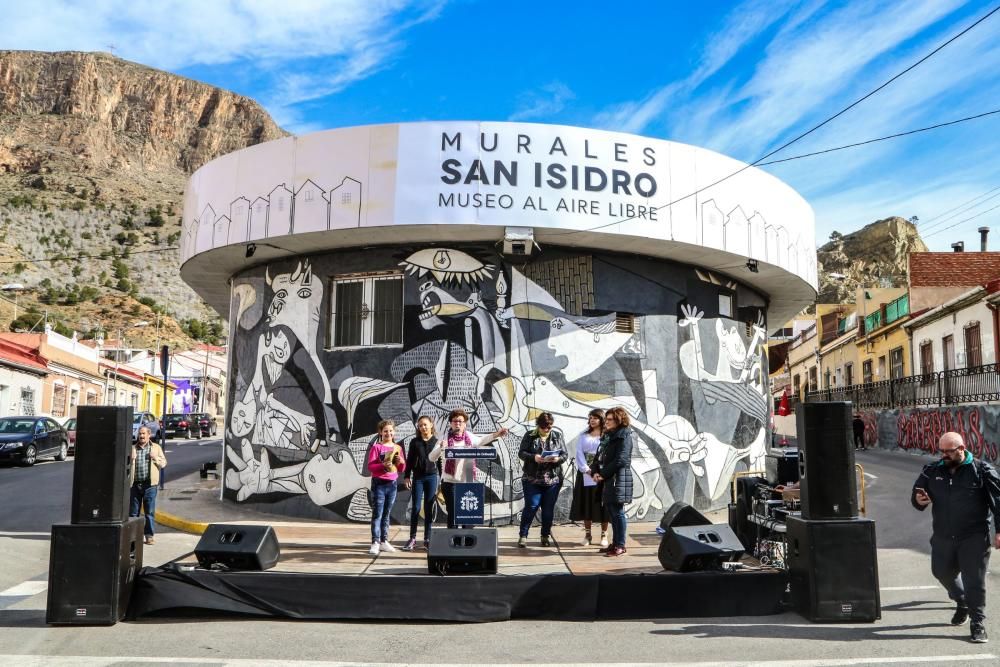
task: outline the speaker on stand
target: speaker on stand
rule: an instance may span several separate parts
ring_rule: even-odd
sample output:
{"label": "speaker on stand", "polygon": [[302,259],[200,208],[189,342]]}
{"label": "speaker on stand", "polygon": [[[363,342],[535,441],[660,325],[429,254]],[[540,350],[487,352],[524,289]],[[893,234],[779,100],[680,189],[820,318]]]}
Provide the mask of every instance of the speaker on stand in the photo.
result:
{"label": "speaker on stand", "polygon": [[802,403],[797,409],[797,424],[800,447],[799,456],[800,492],[803,519],[847,519],[858,517],[857,488],[852,429],[852,404],[848,402]]}
{"label": "speaker on stand", "polygon": [[128,518],[132,442],[131,438],[133,411],[132,406],[79,406],[77,416],[77,437],[74,461],[71,518],[72,524],[121,522]]}

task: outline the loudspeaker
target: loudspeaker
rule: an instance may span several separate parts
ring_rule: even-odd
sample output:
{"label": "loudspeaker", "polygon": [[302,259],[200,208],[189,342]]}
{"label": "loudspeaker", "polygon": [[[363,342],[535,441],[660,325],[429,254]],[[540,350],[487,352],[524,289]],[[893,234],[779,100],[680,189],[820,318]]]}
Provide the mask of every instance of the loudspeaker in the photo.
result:
{"label": "loudspeaker", "polygon": [[721,568],[722,562],[737,561],[742,557],[744,550],[743,546],[731,528],[723,523],[697,526],[676,526],[669,529],[662,539],[658,552],[658,558],[664,569],[682,572]]}
{"label": "loudspeaker", "polygon": [[875,527],[874,521],[866,519],[828,521],[806,520],[791,516],[786,519],[787,561],[793,605],[800,614],[811,621],[874,621],[881,618]]}
{"label": "loudspeaker", "polygon": [[800,490],[803,519],[838,519],[857,518],[858,512],[856,474],[851,424],[853,405],[849,402],[802,403],[797,409],[797,423],[800,448],[799,456]]}
{"label": "loudspeaker", "polygon": [[50,624],[89,625],[112,625],[123,618],[128,606],[135,577],[142,564],[144,518],[133,518],[121,523],[74,525],[53,525],[51,533],[46,622]]}
{"label": "loudspeaker", "polygon": [[133,410],[131,406],[79,406],[77,417],[77,435],[73,476],[71,519],[73,524],[120,522],[128,519],[129,486],[132,446],[132,422]]}
{"label": "loudspeaker", "polygon": [[496,529],[490,528],[466,529],[436,529],[431,534],[428,550],[428,571],[432,574],[496,574],[498,566],[497,557],[498,550]]}
{"label": "loudspeaker", "polygon": [[775,485],[783,485],[798,482],[800,478],[799,463],[799,455],[797,447],[786,449],[773,449],[765,456],[765,469],[767,479]]}
{"label": "loudspeaker", "polygon": [[209,524],[195,548],[195,554],[199,564],[203,569],[217,565],[229,570],[266,570],[275,566],[280,559],[280,547],[275,533],[271,526],[255,525]]}
{"label": "loudspeaker", "polygon": [[711,525],[712,522],[709,520],[697,510],[686,503],[681,501],[675,501],[665,513],[661,520],[660,526],[664,532],[668,531],[673,526],[686,526]]}

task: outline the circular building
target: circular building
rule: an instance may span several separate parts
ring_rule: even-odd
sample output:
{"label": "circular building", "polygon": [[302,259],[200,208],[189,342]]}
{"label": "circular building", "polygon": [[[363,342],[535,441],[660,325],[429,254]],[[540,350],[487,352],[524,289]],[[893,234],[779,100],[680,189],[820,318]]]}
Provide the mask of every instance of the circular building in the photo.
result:
{"label": "circular building", "polygon": [[[418,416],[429,415],[443,433],[449,410],[464,408],[474,434],[510,430],[497,444],[498,461],[478,467],[477,478],[486,484],[487,515],[498,521],[515,520],[521,507],[520,439],[540,412],[550,411],[572,450],[590,409],[622,406],[629,412],[637,438],[632,461],[636,499],[626,508],[630,517],[655,519],[677,499],[703,509],[723,506],[734,471],[761,468],[770,433],[765,335],[814,299],[816,282],[813,210],[795,191],[767,173],[703,148],[626,134],[552,125],[481,122],[434,122],[348,128],[273,141],[217,158],[194,173],[187,187],[181,243],[183,279],[231,323],[230,362],[225,435],[224,498],[295,516],[363,521],[368,519],[366,453],[380,419],[395,419],[397,437],[408,441]],[[572,452],[557,511],[566,516],[575,475]],[[394,508],[397,521],[409,510],[403,491]]]}

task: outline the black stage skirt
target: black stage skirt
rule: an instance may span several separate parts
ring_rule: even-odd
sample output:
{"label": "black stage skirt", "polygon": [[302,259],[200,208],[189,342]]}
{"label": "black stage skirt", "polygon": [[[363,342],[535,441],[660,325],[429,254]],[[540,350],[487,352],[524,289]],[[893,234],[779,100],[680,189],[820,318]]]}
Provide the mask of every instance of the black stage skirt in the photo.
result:
{"label": "black stage skirt", "polygon": [[578,471],[576,477],[570,514],[570,521],[582,521],[589,520],[593,522],[608,522],[610,517],[603,507],[601,499],[601,486],[584,486],[582,473]]}

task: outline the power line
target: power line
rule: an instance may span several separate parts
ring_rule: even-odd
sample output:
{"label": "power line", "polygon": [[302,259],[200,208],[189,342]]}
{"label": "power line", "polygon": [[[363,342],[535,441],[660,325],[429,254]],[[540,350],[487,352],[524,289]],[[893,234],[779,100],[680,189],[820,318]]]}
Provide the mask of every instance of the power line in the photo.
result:
{"label": "power line", "polygon": [[[664,208],[668,208],[719,184],[757,165],[772,156],[816,131],[882,90],[898,79],[922,64],[955,41],[963,36],[1000,10],[999,5],[941,44],[926,55],[904,69],[855,101],[816,125],[754,161],[723,177],[686,195],[662,205],[651,208],[655,211]],[[636,215],[584,229],[551,234],[554,236],[569,235],[597,230],[609,226],[631,221],[637,219]]]}
{"label": "power line", "polygon": [[763,166],[781,163],[829,153],[870,144],[919,133],[965,122],[1000,113],[1000,109],[995,110],[959,119],[912,130],[893,134],[854,143],[785,158],[756,163],[759,166]]}
{"label": "power line", "polygon": [[1000,204],[999,204],[991,208],[966,218],[946,227],[940,229],[927,235],[929,237],[953,228],[963,223],[981,216],[996,209],[1000,208]]}
{"label": "power line", "polygon": [[955,217],[964,213],[966,213],[1000,196],[1000,192],[981,200],[977,203],[970,206],[959,206],[959,210],[952,214],[925,228],[920,232],[924,233],[928,232],[933,228],[938,227],[942,224],[949,221]]}
{"label": "power line", "polygon": [[[33,263],[41,263],[82,259],[108,259],[107,255],[109,251],[105,251],[104,253],[93,255],[59,256],[16,260],[0,260],[0,264]],[[128,255],[144,254],[161,252],[180,249],[178,246],[165,246],[161,247],[156,247],[144,250],[132,250],[128,252]]]}
{"label": "power line", "polygon": [[[970,210],[1000,196],[1000,185],[986,192],[981,194],[927,220],[938,220],[932,224],[926,225],[921,231],[925,232],[946,222],[954,217]],[[927,221],[919,221],[918,224],[923,223]],[[986,196],[992,193],[997,193],[990,196]]]}

